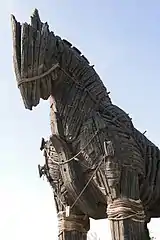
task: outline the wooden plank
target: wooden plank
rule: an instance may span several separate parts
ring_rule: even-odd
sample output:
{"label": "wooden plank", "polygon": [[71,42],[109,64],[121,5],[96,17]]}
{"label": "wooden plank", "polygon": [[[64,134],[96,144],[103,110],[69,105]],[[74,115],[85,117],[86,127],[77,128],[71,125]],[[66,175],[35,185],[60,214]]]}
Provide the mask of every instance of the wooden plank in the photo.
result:
{"label": "wooden plank", "polygon": [[15,17],[12,15],[11,14],[12,30],[13,46],[13,60],[17,81],[21,80],[21,25],[20,23],[16,21]]}

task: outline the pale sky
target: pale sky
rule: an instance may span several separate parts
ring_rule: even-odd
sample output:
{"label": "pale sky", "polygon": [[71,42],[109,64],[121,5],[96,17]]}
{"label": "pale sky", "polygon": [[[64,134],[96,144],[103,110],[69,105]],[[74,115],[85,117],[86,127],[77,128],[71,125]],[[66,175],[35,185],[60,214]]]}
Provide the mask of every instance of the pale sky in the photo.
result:
{"label": "pale sky", "polygon": [[[103,0],[99,1],[83,0],[79,1],[71,0],[30,0],[26,1],[18,0],[6,0],[1,4],[0,13],[0,19],[1,25],[0,34],[0,50],[1,84],[0,105],[1,109],[0,142],[0,239],[7,240],[33,240],[56,239],[57,233],[57,226],[56,215],[53,197],[51,189],[46,182],[39,178],[37,168],[38,163],[43,164],[44,160],[42,154],[39,149],[41,140],[41,137],[46,137],[50,135],[49,116],[49,107],[47,102],[42,101],[40,105],[32,112],[25,110],[17,87],[12,65],[12,44],[11,40],[10,13],[14,13],[19,21],[28,21],[30,15],[35,7],[39,9],[43,21],[48,21],[51,29],[58,35],[67,39],[80,49],[95,67],[111,94],[112,101],[120,106],[130,114],[136,127],[143,132],[147,130],[146,136],[160,146],[159,138],[160,134],[159,120],[160,116],[159,106],[160,96],[160,69],[159,65],[160,61],[160,1],[140,0]],[[107,220],[101,221],[92,221],[91,230],[96,232],[101,240],[110,239],[109,225]],[[157,237],[160,235],[159,220],[153,220],[149,226],[153,236]]]}

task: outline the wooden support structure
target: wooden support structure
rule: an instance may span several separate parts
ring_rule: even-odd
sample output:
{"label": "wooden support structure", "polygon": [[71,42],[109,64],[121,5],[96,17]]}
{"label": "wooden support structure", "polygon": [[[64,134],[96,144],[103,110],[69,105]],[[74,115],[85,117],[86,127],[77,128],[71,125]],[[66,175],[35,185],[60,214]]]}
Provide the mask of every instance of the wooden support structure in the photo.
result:
{"label": "wooden support structure", "polygon": [[[119,197],[115,199],[112,205],[113,214],[112,212],[110,217],[109,215],[108,218],[110,219],[110,223],[112,239],[115,240],[148,240],[150,239],[145,227],[145,218],[143,206],[140,200],[139,199],[138,188],[139,190],[138,181],[138,177],[135,171],[131,171],[131,170],[125,167],[122,170],[120,185],[120,193],[116,195]],[[127,179],[132,179],[131,183],[129,185]],[[113,215],[113,220],[112,218]]]}
{"label": "wooden support structure", "polygon": [[[137,172],[133,169],[126,166],[119,166],[118,162],[114,153],[114,149],[111,142],[106,146],[104,146],[106,154],[106,174],[104,180],[106,189],[108,193],[108,202],[107,215],[110,222],[111,234],[113,240],[133,240],[131,239],[138,240],[145,240],[150,239],[148,233],[146,233],[145,224],[145,215],[142,203],[140,200],[139,187],[139,180]],[[128,182],[129,180],[131,180],[129,185]]]}
{"label": "wooden support structure", "polygon": [[[87,240],[87,232],[89,231],[90,227],[90,222],[89,217],[77,209],[76,206],[73,206],[73,202],[68,197],[63,199],[63,205],[61,201],[58,201],[58,198],[55,198],[57,209],[58,224],[59,232],[59,240]],[[56,110],[53,97],[50,97],[51,117],[51,129],[52,135],[51,140],[57,152],[61,153],[59,152],[64,148],[64,144],[62,147],[60,137],[62,133],[62,130],[60,125],[58,125],[57,121]],[[59,161],[65,161],[66,159],[65,152],[64,155],[61,151],[62,156],[59,156]],[[61,174],[64,175],[65,174],[63,166],[62,166],[60,170],[61,170]],[[72,205],[72,207],[70,211],[70,206],[68,206],[68,211],[67,209],[67,205]],[[65,148],[66,152],[69,150]]]}
{"label": "wooden support structure", "polygon": [[59,230],[59,240],[78,240],[82,239],[83,240],[87,240],[87,232],[88,232],[90,227],[89,223],[89,219],[87,216],[83,215],[76,215],[71,213],[70,216],[66,217],[65,214],[60,212],[59,214],[58,212]]}

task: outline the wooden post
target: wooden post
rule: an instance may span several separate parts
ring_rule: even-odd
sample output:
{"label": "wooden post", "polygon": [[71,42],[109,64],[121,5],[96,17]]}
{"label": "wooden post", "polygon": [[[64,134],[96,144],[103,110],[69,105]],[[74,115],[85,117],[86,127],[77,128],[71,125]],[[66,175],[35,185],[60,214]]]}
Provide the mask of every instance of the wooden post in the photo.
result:
{"label": "wooden post", "polygon": [[142,204],[140,200],[139,199],[139,188],[138,177],[137,172],[127,167],[123,167],[122,170],[121,174],[120,189],[119,195],[117,195],[117,198],[113,200],[113,203],[111,203],[112,207],[111,207],[113,211],[109,217],[112,237],[113,240],[148,240],[150,239],[147,230],[146,232],[145,222],[145,218]]}
{"label": "wooden post", "polygon": [[87,240],[87,233],[89,230],[90,226],[89,222],[89,218],[84,215],[76,215],[72,213],[71,212],[70,216],[66,217],[65,214],[60,212],[58,215],[59,225],[59,240]]}
{"label": "wooden post", "polygon": [[[87,232],[89,231],[90,227],[90,223],[89,218],[78,209],[74,206],[67,214],[67,210],[66,206],[71,206],[73,203],[71,199],[70,200],[68,195],[64,197],[63,198],[63,204],[55,195],[55,199],[57,210],[58,224],[59,232],[58,239],[61,240],[87,240]],[[61,137],[63,134],[62,129],[63,131],[62,126],[59,126],[60,123],[57,122],[56,108],[54,99],[51,95],[50,100],[50,104],[51,110],[50,114],[51,122],[51,131],[54,136]],[[60,158],[62,162],[65,159],[61,159],[62,155]],[[58,190],[61,192],[61,189]],[[65,187],[64,185],[63,188]]]}
{"label": "wooden post", "polygon": [[87,234],[86,233],[82,233],[75,231],[65,231],[59,236],[59,240],[87,240]]}
{"label": "wooden post", "polygon": [[149,236],[146,230],[145,221],[145,216],[143,206],[140,200],[139,187],[139,183],[138,172],[130,166],[120,165],[116,157],[113,146],[110,140],[106,145],[104,142],[104,146],[106,158],[106,171],[105,175],[106,181],[106,189],[108,193],[108,201],[107,214],[110,221],[111,234],[113,240],[150,240]]}

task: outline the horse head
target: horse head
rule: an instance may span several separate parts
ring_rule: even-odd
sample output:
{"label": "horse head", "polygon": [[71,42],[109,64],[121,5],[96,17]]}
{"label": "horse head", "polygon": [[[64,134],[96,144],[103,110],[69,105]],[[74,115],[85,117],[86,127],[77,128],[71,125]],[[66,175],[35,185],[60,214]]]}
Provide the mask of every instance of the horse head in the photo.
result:
{"label": "horse head", "polygon": [[58,77],[58,63],[60,59],[61,55],[59,43],[59,38],[55,36],[53,32],[49,31],[49,27],[47,23],[42,23],[39,16],[37,9],[36,9],[31,17],[31,24],[26,23],[22,24],[16,21],[15,17],[12,15],[13,46],[13,59],[17,82],[19,88],[24,102],[25,108],[32,110],[32,107],[38,105],[41,98],[46,100],[51,95],[51,91],[53,83]]}
{"label": "horse head", "polygon": [[[31,17],[31,23],[29,24],[25,23],[20,25],[12,14],[13,44],[13,52],[14,66],[18,85],[24,102],[25,108],[32,110],[32,108],[38,105],[41,98],[45,100],[49,98],[50,95],[58,95],[56,94],[67,95],[68,100],[72,94],[69,90],[70,86],[80,90],[81,94],[88,91],[88,95],[90,99],[91,105],[105,106],[106,102],[110,102],[107,92],[102,82],[92,66],[90,66],[88,61],[77,48],[73,47],[67,40],[63,40],[50,31],[47,23],[41,22],[37,9],[36,9]],[[65,100],[65,104],[70,103]]]}

